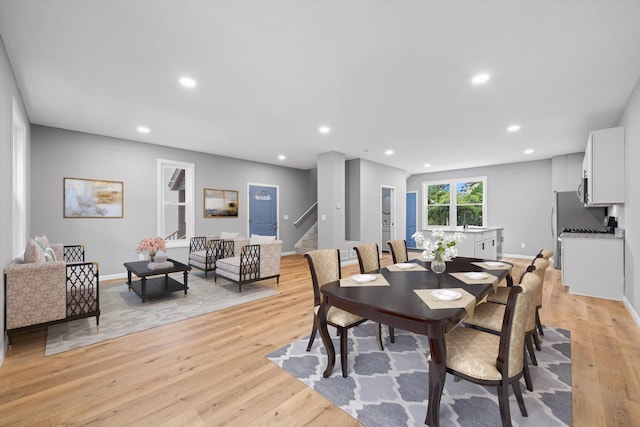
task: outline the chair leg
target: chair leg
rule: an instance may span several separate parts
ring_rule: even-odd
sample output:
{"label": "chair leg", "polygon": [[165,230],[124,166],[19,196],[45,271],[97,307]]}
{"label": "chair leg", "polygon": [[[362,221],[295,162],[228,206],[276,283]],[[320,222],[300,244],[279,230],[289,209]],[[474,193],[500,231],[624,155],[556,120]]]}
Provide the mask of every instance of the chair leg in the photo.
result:
{"label": "chair leg", "polygon": [[533,347],[533,341],[532,336],[536,335],[535,334],[535,331],[531,333],[527,333],[525,336],[525,342],[531,361],[534,366],[538,366],[537,360],[535,354]]}
{"label": "chair leg", "polygon": [[508,384],[503,384],[499,386],[498,385],[497,390],[498,398],[501,417],[503,427],[512,427],[508,397],[509,395]]}
{"label": "chair leg", "polygon": [[307,346],[306,351],[309,352],[312,346],[317,332],[317,328],[315,316],[314,317],[314,321],[312,327],[312,329],[309,341]]}
{"label": "chair leg", "polygon": [[524,402],[520,387],[520,385],[519,381],[514,381],[512,384],[513,391],[519,406],[522,416],[527,417],[528,417],[528,415]]}
{"label": "chair leg", "polygon": [[378,344],[379,349],[380,351],[384,351],[384,348],[381,333],[382,329],[382,325],[379,323],[377,323],[376,326],[376,336]]}
{"label": "chair leg", "polygon": [[541,351],[541,347],[539,338],[538,333],[539,332],[535,329],[534,328],[533,335],[533,340],[535,344],[536,349],[539,351]]}
{"label": "chair leg", "polygon": [[538,331],[541,336],[544,336],[544,334],[540,318],[539,313],[539,307],[537,307],[536,310],[536,324],[538,328]]}
{"label": "chair leg", "polygon": [[388,326],[389,330],[390,339],[391,343],[395,343],[395,339],[394,328],[390,326],[389,327]]}
{"label": "chair leg", "polygon": [[347,338],[348,334],[346,329],[341,328],[340,335],[340,345],[341,351],[340,349],[341,354],[340,355],[341,359],[342,371],[342,375],[344,378],[348,378],[347,365]]}
{"label": "chair leg", "polygon": [[523,359],[523,373],[527,390],[529,391],[533,391],[532,381],[527,360],[526,354],[526,350],[524,350],[525,352]]}

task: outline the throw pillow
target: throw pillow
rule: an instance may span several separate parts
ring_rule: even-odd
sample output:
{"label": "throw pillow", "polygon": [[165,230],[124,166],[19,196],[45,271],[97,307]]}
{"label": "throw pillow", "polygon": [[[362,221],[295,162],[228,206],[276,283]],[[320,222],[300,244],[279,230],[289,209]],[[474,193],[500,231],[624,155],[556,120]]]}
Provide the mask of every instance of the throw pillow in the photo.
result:
{"label": "throw pillow", "polygon": [[271,242],[275,240],[275,236],[267,236],[252,234],[250,238],[250,243],[248,244],[252,245]]}
{"label": "throw pillow", "polygon": [[45,262],[57,261],[57,258],[55,252],[49,245],[48,239],[46,235],[41,235],[43,236],[36,237],[35,240],[38,245],[42,250],[44,255]]}
{"label": "throw pillow", "polygon": [[24,263],[41,263],[45,262],[44,252],[41,248],[39,244],[31,237],[25,250],[24,259]]}
{"label": "throw pillow", "polygon": [[224,232],[224,231],[220,233],[220,239],[231,239],[237,237],[238,237],[239,233],[235,232]]}

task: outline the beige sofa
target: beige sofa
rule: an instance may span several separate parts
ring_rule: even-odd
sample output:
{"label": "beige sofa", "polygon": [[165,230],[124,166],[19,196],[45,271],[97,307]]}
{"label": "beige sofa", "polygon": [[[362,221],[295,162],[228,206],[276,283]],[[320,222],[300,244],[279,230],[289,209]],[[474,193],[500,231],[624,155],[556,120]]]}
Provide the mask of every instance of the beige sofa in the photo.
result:
{"label": "beige sofa", "polygon": [[4,267],[5,305],[5,323],[10,345],[15,332],[60,322],[95,316],[97,326],[99,322],[99,284],[97,263],[84,262],[84,250],[81,245],[65,246],[61,244],[49,245],[58,260],[52,261],[43,261],[38,259],[34,262],[25,262],[18,257]]}
{"label": "beige sofa", "polygon": [[276,278],[277,284],[279,284],[280,270],[280,262],[283,242],[279,240],[255,244],[247,244],[242,247],[238,256],[228,258],[218,259],[216,263],[216,268],[213,275],[216,280],[218,275],[239,284],[239,292],[242,292],[242,285],[248,283],[271,278]]}

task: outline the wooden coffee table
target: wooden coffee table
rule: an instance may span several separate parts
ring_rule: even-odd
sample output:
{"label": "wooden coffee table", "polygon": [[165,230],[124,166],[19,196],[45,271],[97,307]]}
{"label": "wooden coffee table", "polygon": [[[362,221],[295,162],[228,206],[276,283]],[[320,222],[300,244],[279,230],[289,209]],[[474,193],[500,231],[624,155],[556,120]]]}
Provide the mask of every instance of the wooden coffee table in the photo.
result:
{"label": "wooden coffee table", "polygon": [[[192,267],[171,259],[167,260],[173,263],[172,267],[157,269],[148,269],[149,261],[126,262],[124,265],[127,270],[127,283],[129,290],[133,290],[142,300],[143,305],[146,301],[147,297],[152,297],[178,291],[184,291],[185,296],[187,295],[188,285],[188,273]],[[168,275],[171,273],[176,273],[183,272],[183,284]],[[132,282],[132,274],[134,274],[141,279]]]}

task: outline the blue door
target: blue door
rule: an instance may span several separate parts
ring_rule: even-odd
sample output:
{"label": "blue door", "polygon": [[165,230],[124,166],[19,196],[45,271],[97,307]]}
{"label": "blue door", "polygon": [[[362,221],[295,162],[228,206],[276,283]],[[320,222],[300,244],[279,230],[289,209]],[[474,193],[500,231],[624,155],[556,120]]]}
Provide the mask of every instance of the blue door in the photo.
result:
{"label": "blue door", "polygon": [[417,219],[416,216],[416,204],[417,192],[406,192],[406,235],[405,239],[408,247],[416,248],[416,243],[411,236],[417,231],[416,226]]}
{"label": "blue door", "polygon": [[277,187],[263,186],[259,186],[249,185],[249,227],[250,235],[253,234],[268,236],[277,236]]}

